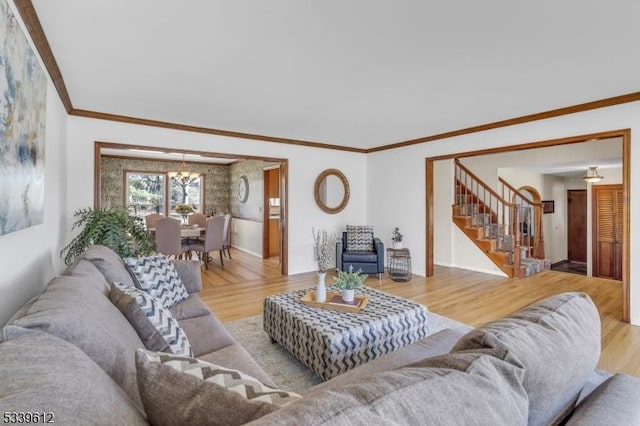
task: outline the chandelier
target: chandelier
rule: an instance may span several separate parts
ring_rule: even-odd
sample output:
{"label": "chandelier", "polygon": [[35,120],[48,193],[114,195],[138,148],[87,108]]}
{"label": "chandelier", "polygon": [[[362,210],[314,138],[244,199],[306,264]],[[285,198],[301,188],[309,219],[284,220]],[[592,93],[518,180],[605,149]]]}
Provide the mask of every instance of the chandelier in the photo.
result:
{"label": "chandelier", "polygon": [[593,183],[598,182],[604,179],[604,177],[598,174],[598,167],[590,166],[583,177],[584,182]]}
{"label": "chandelier", "polygon": [[180,180],[197,179],[200,175],[199,173],[187,171],[185,159],[185,155],[183,154],[182,162],[180,167],[180,171],[176,171],[168,172],[167,175],[171,178],[175,178]]}

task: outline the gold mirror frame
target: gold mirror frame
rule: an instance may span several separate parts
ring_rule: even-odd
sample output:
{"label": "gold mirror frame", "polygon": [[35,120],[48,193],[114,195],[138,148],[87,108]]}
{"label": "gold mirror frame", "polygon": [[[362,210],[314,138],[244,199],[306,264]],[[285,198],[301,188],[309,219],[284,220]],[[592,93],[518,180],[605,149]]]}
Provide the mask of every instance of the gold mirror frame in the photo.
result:
{"label": "gold mirror frame", "polygon": [[[315,199],[318,206],[325,212],[331,214],[335,214],[343,210],[346,206],[350,197],[350,188],[349,183],[345,175],[340,170],[334,169],[325,169],[318,177],[315,182],[314,191]],[[328,207],[321,198],[320,191],[323,180],[329,176],[336,176],[342,182],[344,189],[343,199],[339,205],[335,207]]]}

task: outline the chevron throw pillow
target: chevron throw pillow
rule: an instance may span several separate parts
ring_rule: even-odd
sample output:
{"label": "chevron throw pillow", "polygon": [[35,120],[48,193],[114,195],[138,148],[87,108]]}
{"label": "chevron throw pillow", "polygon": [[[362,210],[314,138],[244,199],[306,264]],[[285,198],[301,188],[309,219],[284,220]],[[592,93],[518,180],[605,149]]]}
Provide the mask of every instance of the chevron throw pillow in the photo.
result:
{"label": "chevron throw pillow", "polygon": [[142,290],[119,283],[114,281],[111,288],[109,297],[112,302],[124,315],[138,334],[147,349],[169,352],[178,355],[193,356],[191,345],[186,334],[170,311],[163,306],[160,302]]}
{"label": "chevron throw pillow", "polygon": [[266,386],[256,379],[237,370],[231,369],[193,358],[177,356],[170,354],[147,351],[141,349],[136,352],[136,363],[138,383],[142,401],[150,423],[155,424],[180,424],[235,425],[244,424],[274,411],[278,408],[300,399],[300,395]]}
{"label": "chevron throw pillow", "polygon": [[135,280],[136,286],[160,301],[165,308],[169,308],[182,301],[188,298],[188,293],[178,274],[174,264],[170,260],[167,256],[160,254],[150,256],[125,258],[124,261]]}
{"label": "chevron throw pillow", "polygon": [[374,247],[374,237],[373,226],[368,226],[346,225],[347,235],[346,251],[373,251]]}

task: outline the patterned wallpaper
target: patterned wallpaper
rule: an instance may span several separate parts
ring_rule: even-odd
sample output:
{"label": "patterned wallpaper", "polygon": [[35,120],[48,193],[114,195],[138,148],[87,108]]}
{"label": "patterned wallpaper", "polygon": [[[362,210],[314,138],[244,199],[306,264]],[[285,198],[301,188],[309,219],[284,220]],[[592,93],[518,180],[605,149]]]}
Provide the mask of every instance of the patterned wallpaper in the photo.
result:
{"label": "patterned wallpaper", "polygon": [[[232,216],[262,222],[263,194],[263,169],[267,163],[260,160],[245,160],[230,165],[230,178],[231,186],[230,203]],[[236,191],[239,178],[243,175],[246,175],[249,183],[249,194],[246,203],[242,203],[238,200]]]}
{"label": "patterned wallpaper", "polygon": [[[138,159],[103,157],[101,161],[101,179],[102,207],[123,207],[124,191],[124,170],[135,171],[166,172],[176,170],[180,167],[180,163]],[[235,189],[231,193],[230,178],[230,170],[232,166],[195,163],[186,162],[188,170],[201,173],[205,176],[204,201],[205,212],[210,215],[214,210],[219,213],[229,212],[231,208],[229,202],[232,194],[235,199]]]}

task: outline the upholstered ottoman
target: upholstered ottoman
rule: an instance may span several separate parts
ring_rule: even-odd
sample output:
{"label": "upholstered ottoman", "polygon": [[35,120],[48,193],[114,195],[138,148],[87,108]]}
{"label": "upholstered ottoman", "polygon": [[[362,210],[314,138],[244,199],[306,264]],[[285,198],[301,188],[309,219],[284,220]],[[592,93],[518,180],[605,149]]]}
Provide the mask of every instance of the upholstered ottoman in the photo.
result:
{"label": "upholstered ottoman", "polygon": [[[428,312],[425,307],[412,301],[368,288],[364,287],[357,291],[369,297],[369,303],[363,311],[356,313],[343,312],[307,306],[299,300],[312,289],[300,290],[268,297],[264,301],[263,328],[272,340],[279,343],[324,380],[332,378],[368,361],[424,338],[428,333]],[[329,286],[330,291],[338,290]]]}

